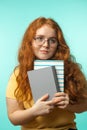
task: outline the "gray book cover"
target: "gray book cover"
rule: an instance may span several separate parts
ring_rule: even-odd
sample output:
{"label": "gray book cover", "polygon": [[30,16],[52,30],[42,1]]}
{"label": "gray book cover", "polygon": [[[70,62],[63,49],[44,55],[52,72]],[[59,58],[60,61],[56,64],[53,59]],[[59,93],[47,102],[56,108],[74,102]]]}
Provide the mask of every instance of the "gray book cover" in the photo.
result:
{"label": "gray book cover", "polygon": [[56,73],[55,66],[49,66],[51,67],[47,67],[36,70],[32,70],[27,72],[29,80],[29,82],[30,84],[33,97],[33,98],[35,102],[44,95],[48,93],[49,94],[49,98],[48,100],[52,99],[52,98],[55,92],[56,93],[58,91],[60,91],[58,86],[58,82]]}

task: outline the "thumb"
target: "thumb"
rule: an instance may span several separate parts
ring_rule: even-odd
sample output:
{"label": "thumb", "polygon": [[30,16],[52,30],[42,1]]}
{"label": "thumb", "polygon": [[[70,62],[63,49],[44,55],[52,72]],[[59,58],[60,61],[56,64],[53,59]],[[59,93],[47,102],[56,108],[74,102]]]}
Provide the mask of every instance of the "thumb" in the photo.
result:
{"label": "thumb", "polygon": [[47,94],[43,95],[39,100],[40,101],[46,101],[49,97],[49,95]]}

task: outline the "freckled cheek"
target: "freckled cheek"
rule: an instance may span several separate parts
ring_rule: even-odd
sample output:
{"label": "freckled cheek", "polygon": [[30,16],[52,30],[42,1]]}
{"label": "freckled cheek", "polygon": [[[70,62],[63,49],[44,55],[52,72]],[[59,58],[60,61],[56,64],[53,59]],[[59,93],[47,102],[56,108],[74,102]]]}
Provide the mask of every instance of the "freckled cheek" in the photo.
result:
{"label": "freckled cheek", "polygon": [[37,47],[33,46],[32,48],[34,55],[38,55],[39,54],[39,50],[41,50]]}
{"label": "freckled cheek", "polygon": [[38,51],[39,49],[37,46],[32,44],[32,50],[34,51]]}

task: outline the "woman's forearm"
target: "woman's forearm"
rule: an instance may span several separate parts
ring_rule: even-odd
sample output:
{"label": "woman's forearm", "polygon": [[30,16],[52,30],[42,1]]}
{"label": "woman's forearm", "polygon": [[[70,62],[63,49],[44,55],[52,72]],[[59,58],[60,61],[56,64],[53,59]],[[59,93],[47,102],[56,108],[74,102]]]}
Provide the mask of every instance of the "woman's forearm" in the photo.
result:
{"label": "woman's forearm", "polygon": [[38,116],[42,116],[50,113],[54,108],[53,101],[44,101],[47,99],[48,95],[49,94],[47,94],[43,96],[39,99],[37,101],[31,108],[25,109],[24,108],[22,103],[19,104],[17,101],[18,100],[15,100],[7,98],[8,115],[9,118],[11,122],[15,125],[24,125],[28,123],[32,120],[36,118]]}
{"label": "woman's forearm", "polygon": [[14,111],[14,112],[9,114],[9,118],[12,123],[12,124],[17,125],[23,125],[27,123],[36,117],[35,113],[33,108],[31,108],[24,110],[20,110]]}

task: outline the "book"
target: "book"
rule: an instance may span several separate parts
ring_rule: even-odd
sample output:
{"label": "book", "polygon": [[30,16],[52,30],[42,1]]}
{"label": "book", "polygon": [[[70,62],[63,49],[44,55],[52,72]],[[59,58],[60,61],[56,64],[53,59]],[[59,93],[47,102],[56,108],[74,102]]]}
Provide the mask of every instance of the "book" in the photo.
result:
{"label": "book", "polygon": [[35,60],[34,63],[34,69],[36,70],[37,69],[44,68],[50,66],[55,66],[56,70],[57,78],[58,82],[58,86],[59,86],[61,92],[64,92],[64,61],[62,60]]}
{"label": "book", "polygon": [[49,94],[49,96],[48,100],[51,100],[54,95],[54,93],[57,93],[55,92],[60,91],[58,87],[57,74],[56,76],[55,66],[48,66],[50,67],[40,68],[42,69],[33,70],[26,72],[28,73],[28,77],[31,88],[32,93],[33,97],[33,98],[35,102],[44,95],[47,94]]}

